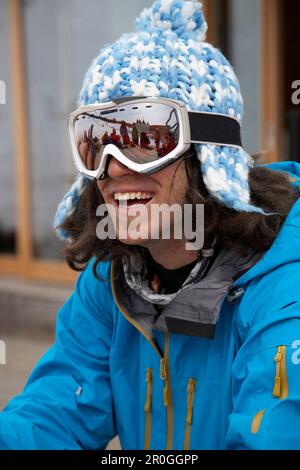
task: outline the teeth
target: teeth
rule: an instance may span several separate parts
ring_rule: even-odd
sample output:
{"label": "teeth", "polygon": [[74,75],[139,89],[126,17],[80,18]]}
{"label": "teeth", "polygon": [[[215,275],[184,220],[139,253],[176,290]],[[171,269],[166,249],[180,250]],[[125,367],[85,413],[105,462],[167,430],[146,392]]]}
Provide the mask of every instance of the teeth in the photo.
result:
{"label": "teeth", "polygon": [[117,200],[125,200],[144,199],[151,199],[153,196],[154,195],[150,193],[136,192],[132,192],[128,193],[115,193],[114,195],[114,199]]}

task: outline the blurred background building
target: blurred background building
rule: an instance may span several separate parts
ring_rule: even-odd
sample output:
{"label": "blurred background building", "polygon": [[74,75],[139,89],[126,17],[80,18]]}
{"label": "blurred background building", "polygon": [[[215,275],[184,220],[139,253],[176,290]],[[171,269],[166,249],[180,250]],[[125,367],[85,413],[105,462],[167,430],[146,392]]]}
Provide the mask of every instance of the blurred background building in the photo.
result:
{"label": "blurred background building", "polygon": [[[60,0],[0,0],[0,80],[6,84],[6,104],[0,104],[0,339],[7,340],[7,366],[0,366],[1,388],[0,406],[22,388],[26,376],[34,363],[52,341],[56,314],[60,306],[71,292],[76,275],[67,268],[60,253],[61,247],[53,235],[52,223],[57,205],[70,185],[75,175],[68,141],[66,124],[68,115],[75,108],[85,71],[103,46],[117,39],[121,33],[133,30],[135,17],[143,8],[152,5],[152,0]],[[262,150],[266,152],[264,161],[300,160],[300,105],[292,103],[293,83],[300,79],[300,33],[298,24],[300,16],[300,1],[293,0],[203,0],[208,26],[208,41],[220,48],[231,62],[240,80],[246,112],[243,124],[243,140],[245,148],[252,154]],[[2,383],[6,383],[7,391],[2,392]]]}

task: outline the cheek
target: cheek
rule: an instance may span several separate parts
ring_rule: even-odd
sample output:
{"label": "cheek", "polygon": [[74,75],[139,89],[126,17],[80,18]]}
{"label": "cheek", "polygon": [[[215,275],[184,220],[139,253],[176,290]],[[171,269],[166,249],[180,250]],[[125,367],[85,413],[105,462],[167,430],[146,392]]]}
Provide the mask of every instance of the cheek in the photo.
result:
{"label": "cheek", "polygon": [[102,188],[104,183],[102,181],[98,180],[97,183],[96,182],[98,188],[101,193],[102,193]]}
{"label": "cheek", "polygon": [[174,171],[159,175],[159,178],[156,178],[160,185],[159,198],[159,203],[165,202],[169,204],[178,203],[182,203],[185,197],[187,189],[187,179],[185,173],[179,167],[177,172]]}
{"label": "cheek", "polygon": [[173,187],[178,186],[187,186],[187,180],[184,162],[174,162],[174,163],[164,168],[160,171],[152,175],[152,178],[159,182],[162,188],[170,190],[173,183]]}
{"label": "cheek", "polygon": [[166,176],[165,174],[165,183],[163,186],[168,193],[170,193],[173,200],[182,200],[187,190],[188,186],[188,182],[184,163],[178,164],[177,162],[171,172],[170,170]]}

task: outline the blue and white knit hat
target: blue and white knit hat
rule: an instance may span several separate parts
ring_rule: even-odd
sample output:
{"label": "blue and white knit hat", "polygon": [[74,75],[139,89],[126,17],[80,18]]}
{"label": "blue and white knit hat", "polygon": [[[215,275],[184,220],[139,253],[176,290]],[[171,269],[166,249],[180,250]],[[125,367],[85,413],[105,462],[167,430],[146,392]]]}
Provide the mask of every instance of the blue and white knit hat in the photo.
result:
{"label": "blue and white knit hat", "polygon": [[[86,74],[79,98],[79,104],[84,105],[103,102],[120,97],[137,96],[167,97],[180,100],[191,110],[220,113],[235,117],[240,123],[243,115],[243,103],[239,83],[231,65],[219,50],[205,41],[207,26],[200,1],[195,0],[158,0],[153,3],[152,7],[143,11],[136,21],[136,32],[122,35],[115,43],[101,50],[99,56],[95,58]],[[250,204],[250,194],[248,180],[249,169],[254,163],[251,157],[242,149],[219,145],[197,144],[196,149],[204,181],[209,193],[221,203],[237,211],[258,212],[264,214],[263,210]],[[62,223],[74,210],[87,182],[83,176],[79,176],[58,207],[54,223],[55,228]],[[58,235],[66,237],[65,233],[57,231]]]}

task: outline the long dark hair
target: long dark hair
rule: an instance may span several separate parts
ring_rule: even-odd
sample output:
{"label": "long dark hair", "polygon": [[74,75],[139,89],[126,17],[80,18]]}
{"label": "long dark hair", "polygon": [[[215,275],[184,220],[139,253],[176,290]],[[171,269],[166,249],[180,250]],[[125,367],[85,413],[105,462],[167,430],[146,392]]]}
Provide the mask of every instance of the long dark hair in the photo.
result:
{"label": "long dark hair", "polygon": [[[276,212],[278,214],[266,216],[262,214],[251,212],[238,212],[221,204],[209,194],[204,183],[194,148],[184,157],[185,167],[189,184],[186,194],[186,203],[195,204],[204,204],[205,224],[205,244],[209,244],[216,235],[219,245],[242,254],[250,248],[258,252],[266,251],[270,247],[277,236],[292,206],[299,196],[299,191],[292,184],[288,175],[282,172],[271,170],[265,167],[255,166],[249,171],[250,200],[252,204],[263,209],[268,213]],[[96,214],[97,206],[104,203],[95,181],[89,181],[83,194],[73,214],[67,218],[60,227],[69,233],[73,240],[64,247],[63,254],[68,264],[73,270],[82,271],[92,257],[96,257],[93,268],[95,275],[97,264],[101,261],[119,259],[126,255],[136,253],[145,254],[145,247],[127,245],[116,239],[99,240],[96,234],[96,227],[100,219]]]}

